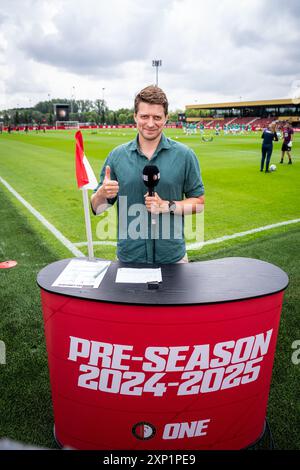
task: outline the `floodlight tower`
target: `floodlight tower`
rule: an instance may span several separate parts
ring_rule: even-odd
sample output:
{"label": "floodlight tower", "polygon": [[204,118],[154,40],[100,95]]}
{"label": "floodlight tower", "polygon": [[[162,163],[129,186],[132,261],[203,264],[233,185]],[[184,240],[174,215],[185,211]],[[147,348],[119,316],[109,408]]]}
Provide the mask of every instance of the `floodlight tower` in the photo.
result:
{"label": "floodlight tower", "polygon": [[49,107],[49,111],[48,111],[50,115],[51,113],[51,95],[52,94],[48,93],[48,97]]}
{"label": "floodlight tower", "polygon": [[155,67],[156,67],[156,86],[158,86],[158,67],[162,66],[162,60],[160,60],[154,59],[156,60],[152,60],[152,66]]}
{"label": "floodlight tower", "polygon": [[71,101],[71,113],[75,112],[74,111],[75,97],[75,86],[72,86]]}

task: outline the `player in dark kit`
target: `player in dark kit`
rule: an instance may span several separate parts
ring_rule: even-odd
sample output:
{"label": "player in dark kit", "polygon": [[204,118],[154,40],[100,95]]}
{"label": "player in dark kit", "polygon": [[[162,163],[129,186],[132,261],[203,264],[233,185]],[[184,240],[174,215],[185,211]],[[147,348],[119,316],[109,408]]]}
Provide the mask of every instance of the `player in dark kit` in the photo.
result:
{"label": "player in dark kit", "polygon": [[262,172],[263,171],[265,159],[266,159],[266,168],[265,172],[270,174],[269,165],[273,149],[273,140],[278,141],[278,136],[277,136],[275,123],[271,123],[263,132],[261,138],[263,139],[262,148],[262,154],[260,171]]}
{"label": "player in dark kit", "polygon": [[291,154],[290,154],[292,146],[292,136],[294,132],[290,123],[288,123],[284,126],[283,133],[283,142],[281,150],[282,150],[282,154],[280,162],[282,165],[285,153],[286,151],[289,159],[288,164],[292,164]]}

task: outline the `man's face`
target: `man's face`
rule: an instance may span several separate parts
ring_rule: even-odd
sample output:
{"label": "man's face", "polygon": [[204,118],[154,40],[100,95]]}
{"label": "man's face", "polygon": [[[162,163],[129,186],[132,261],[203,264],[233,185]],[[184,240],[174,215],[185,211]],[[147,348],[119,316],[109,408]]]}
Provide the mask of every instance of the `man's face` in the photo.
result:
{"label": "man's face", "polygon": [[155,140],[160,136],[162,132],[167,119],[167,117],[165,114],[163,105],[151,104],[143,102],[139,102],[138,111],[134,116],[135,121],[140,135],[146,140],[150,141]]}

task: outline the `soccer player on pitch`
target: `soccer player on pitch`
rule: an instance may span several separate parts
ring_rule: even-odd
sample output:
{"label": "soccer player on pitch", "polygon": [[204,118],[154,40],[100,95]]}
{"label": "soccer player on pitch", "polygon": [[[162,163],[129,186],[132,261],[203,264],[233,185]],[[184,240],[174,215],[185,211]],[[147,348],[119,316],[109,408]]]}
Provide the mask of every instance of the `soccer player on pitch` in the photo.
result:
{"label": "soccer player on pitch", "polygon": [[284,157],[286,151],[288,156],[289,159],[288,164],[292,164],[291,154],[290,154],[292,146],[292,136],[294,133],[293,129],[290,123],[286,123],[283,130],[283,142],[281,150],[282,150],[282,154],[280,162],[282,165]]}

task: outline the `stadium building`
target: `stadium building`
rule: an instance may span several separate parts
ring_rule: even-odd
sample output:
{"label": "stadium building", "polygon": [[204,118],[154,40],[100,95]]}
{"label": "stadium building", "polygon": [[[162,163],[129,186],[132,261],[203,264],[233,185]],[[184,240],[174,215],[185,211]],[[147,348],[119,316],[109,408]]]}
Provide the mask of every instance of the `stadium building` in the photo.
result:
{"label": "stadium building", "polygon": [[275,121],[290,122],[295,127],[300,127],[300,99],[278,99],[276,100],[246,101],[222,103],[198,104],[192,104],[186,105],[186,111],[185,116],[180,120],[184,120],[188,123],[198,123],[202,122],[207,128],[215,128],[217,124],[222,127],[229,124],[237,124],[251,126],[255,129],[261,129],[266,127],[270,122]]}

